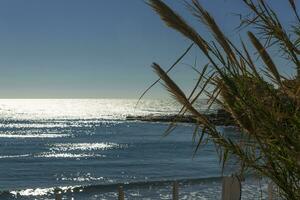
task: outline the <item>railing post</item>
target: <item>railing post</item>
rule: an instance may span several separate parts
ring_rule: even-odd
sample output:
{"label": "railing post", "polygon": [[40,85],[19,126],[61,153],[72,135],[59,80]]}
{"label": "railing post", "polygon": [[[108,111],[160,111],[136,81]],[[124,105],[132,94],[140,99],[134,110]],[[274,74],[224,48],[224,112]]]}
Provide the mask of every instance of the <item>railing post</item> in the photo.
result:
{"label": "railing post", "polygon": [[273,200],[273,182],[269,182],[268,187],[268,200]]}
{"label": "railing post", "polygon": [[222,200],[240,200],[241,198],[241,185],[240,181],[237,177],[233,176],[229,177],[223,177],[222,190]]}
{"label": "railing post", "polygon": [[124,200],[125,198],[124,191],[122,186],[119,186],[118,191],[118,200]]}
{"label": "railing post", "polygon": [[268,200],[276,200],[280,199],[279,196],[279,190],[278,186],[273,182],[271,180],[268,184]]}
{"label": "railing post", "polygon": [[174,200],[179,200],[178,184],[177,182],[176,182],[174,182],[173,185],[173,197],[172,195],[173,199]]}
{"label": "railing post", "polygon": [[62,200],[62,198],[61,191],[60,191],[57,189],[55,189],[54,192],[55,196],[55,200]]}

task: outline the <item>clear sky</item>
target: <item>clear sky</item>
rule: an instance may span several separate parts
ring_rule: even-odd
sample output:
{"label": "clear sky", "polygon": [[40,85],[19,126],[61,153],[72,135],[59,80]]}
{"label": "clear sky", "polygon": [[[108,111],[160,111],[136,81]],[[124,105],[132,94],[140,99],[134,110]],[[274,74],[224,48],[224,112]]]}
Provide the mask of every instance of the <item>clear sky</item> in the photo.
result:
{"label": "clear sky", "polygon": [[[165,68],[169,67],[176,58],[183,52],[190,42],[174,31],[166,27],[151,9],[147,6],[143,0],[0,0],[0,98],[138,98],[141,92],[157,78],[150,67],[153,61],[160,63]],[[238,18],[231,13],[245,13],[245,9],[240,0],[200,0],[204,6],[211,11],[230,38],[238,38],[238,33],[232,30],[238,25]],[[172,73],[185,89],[196,80],[191,79],[192,70],[184,65],[179,65]],[[194,19],[188,16],[188,12],[180,0],[165,0],[171,6],[181,13],[193,24],[199,26],[199,30],[206,34],[205,28]],[[281,3],[275,4],[284,14],[283,18],[287,18],[291,15],[288,5],[285,1],[280,1]],[[197,55],[198,51],[194,49],[183,62],[192,64],[196,58],[201,60],[201,55]],[[162,97],[164,92],[158,85],[154,90],[150,91],[147,97],[152,98]]]}

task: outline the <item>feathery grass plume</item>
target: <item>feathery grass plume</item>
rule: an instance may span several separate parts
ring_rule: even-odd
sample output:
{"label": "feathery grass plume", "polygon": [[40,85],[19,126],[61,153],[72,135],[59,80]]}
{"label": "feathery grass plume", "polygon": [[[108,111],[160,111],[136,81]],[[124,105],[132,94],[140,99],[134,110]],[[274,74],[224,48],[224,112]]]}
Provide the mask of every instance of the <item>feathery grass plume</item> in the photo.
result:
{"label": "feathery grass plume", "polygon": [[244,53],[246,54],[247,62],[248,65],[251,69],[256,78],[261,79],[261,78],[258,72],[257,71],[252,59],[243,41],[241,41],[241,43],[243,47]]}
{"label": "feathery grass plume", "polygon": [[159,13],[162,20],[165,21],[168,26],[178,31],[191,40],[194,41],[203,52],[207,52],[208,45],[206,43],[200,35],[189,25],[180,16],[166,5],[163,1],[159,0],[149,0],[147,3],[158,13]]}
{"label": "feathery grass plume", "polygon": [[[201,89],[195,97],[192,96],[196,93],[196,91],[197,89],[201,83],[204,78],[205,80],[205,75],[206,71],[209,66],[210,65],[206,64],[203,69],[201,73],[200,72],[199,77],[192,91],[187,99],[189,100],[192,106],[198,98],[202,93],[209,81],[207,79],[206,81]],[[176,127],[176,123],[183,117],[188,110],[188,108],[187,110],[184,104],[182,107],[175,118],[174,119],[169,125],[165,132],[164,136],[166,136],[170,134],[175,128]],[[198,126],[196,126],[195,131],[194,133],[196,133],[198,128]],[[194,135],[196,134],[192,134]]]}
{"label": "feathery grass plume", "polygon": [[279,73],[273,61],[270,56],[267,52],[266,50],[255,36],[252,32],[248,32],[248,35],[252,43],[255,47],[259,53],[264,62],[268,68],[269,70],[272,74],[279,85],[281,85],[281,81]]}
{"label": "feathery grass plume", "polygon": [[221,73],[221,72],[217,64],[213,59],[210,54],[215,52],[211,49],[211,47],[204,38],[200,36],[197,31],[185,22],[182,17],[181,17],[167,5],[162,1],[160,0],[148,0],[147,3],[152,9],[156,11],[161,18],[166,24],[168,26],[176,30],[195,43],[201,50],[210,61],[213,66]]}
{"label": "feathery grass plume", "polygon": [[[295,43],[287,32],[284,27],[281,23],[275,11],[263,0],[258,0],[256,5],[252,0],[242,0],[245,4],[250,10],[253,15],[254,15],[252,19],[247,18],[242,20],[242,24],[244,24],[247,26],[253,26],[254,29],[257,30],[261,38],[265,39],[266,46],[271,47],[276,45],[277,49],[285,55],[287,55],[284,59],[292,61],[296,65],[297,71],[297,78],[300,79],[300,62],[297,56],[300,54],[300,51],[295,44]],[[292,26],[299,27],[300,20]],[[293,9],[297,7],[292,6],[295,5],[289,1]],[[297,36],[295,40],[299,39]],[[298,18],[297,10],[296,15]],[[292,33],[294,35],[296,34]]]}
{"label": "feathery grass plume", "polygon": [[190,111],[200,122],[204,124],[208,124],[208,121],[205,116],[201,114],[194,108],[185,95],[182,91],[177,85],[158,64],[154,63],[153,64],[153,68],[160,78],[164,81],[166,89],[172,94],[174,98]]}
{"label": "feathery grass plume", "polygon": [[[285,199],[300,200],[300,82],[300,64],[298,60],[300,35],[300,19],[292,26],[290,33],[284,29],[276,14],[265,0],[257,0],[255,4],[250,0],[243,0],[250,13],[247,19],[243,18],[241,23],[253,26],[253,33],[248,33],[249,38],[265,64],[265,69],[259,70],[257,64],[251,57],[251,53],[242,40],[240,46],[234,45],[232,41],[224,35],[211,14],[196,0],[192,0],[188,4],[192,15],[198,19],[207,26],[214,37],[213,41],[207,42],[204,37],[193,28],[168,6],[160,0],[148,0],[148,4],[156,11],[168,26],[178,31],[196,44],[209,61],[208,65],[212,67],[212,71],[206,74],[207,66],[202,72],[195,71],[200,77],[188,97],[184,93],[179,87],[158,64],[154,63],[153,68],[171,94],[182,106],[179,117],[189,111],[196,120],[193,138],[198,138],[195,153],[204,144],[203,139],[205,134],[215,144],[223,169],[230,156],[236,157],[241,166],[240,173],[242,174],[248,171],[269,178],[279,187],[280,195]],[[236,125],[240,130],[240,140],[233,139],[218,131],[217,127],[210,121],[193,105],[203,94],[208,96],[209,109],[212,104],[217,104],[234,118]],[[271,46],[278,49],[286,55],[285,60],[298,68],[298,79],[288,79],[282,76],[278,71],[272,55],[268,54],[267,48]],[[289,1],[293,10],[297,13],[294,1]]]}
{"label": "feathery grass plume", "polygon": [[193,5],[193,6],[190,4],[188,4],[192,11],[194,15],[195,16],[199,19],[205,24],[207,25],[220,45],[221,45],[224,50],[229,57],[233,64],[237,62],[235,55],[230,46],[226,37],[222,31],[220,29],[213,18],[211,16],[200,4],[198,1],[194,0],[192,1]]}

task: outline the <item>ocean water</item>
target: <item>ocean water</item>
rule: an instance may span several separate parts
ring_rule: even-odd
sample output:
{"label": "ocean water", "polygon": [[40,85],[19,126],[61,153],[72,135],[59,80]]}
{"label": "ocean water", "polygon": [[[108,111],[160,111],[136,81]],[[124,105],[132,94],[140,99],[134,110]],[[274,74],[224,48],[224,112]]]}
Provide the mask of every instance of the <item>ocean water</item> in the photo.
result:
{"label": "ocean water", "polygon": [[[137,100],[105,99],[42,99],[24,99],[12,100],[6,99],[0,101],[0,199],[54,199],[55,192],[59,191],[64,199],[117,199],[118,185],[123,185],[126,197],[130,199],[170,199],[172,192],[172,181],[179,182],[180,199],[220,199],[221,191],[221,167],[214,147],[210,142],[193,157],[195,146],[192,139],[194,125],[181,123],[167,138],[162,135],[167,128],[169,123],[158,123],[131,121],[126,121],[126,115],[164,115],[177,113],[180,107],[173,102],[156,100],[144,100],[135,108]],[[250,176],[243,184],[243,199],[266,199],[266,183]],[[238,134],[238,130],[232,127],[219,127],[221,131],[231,134]],[[205,105],[200,105],[205,110]]]}

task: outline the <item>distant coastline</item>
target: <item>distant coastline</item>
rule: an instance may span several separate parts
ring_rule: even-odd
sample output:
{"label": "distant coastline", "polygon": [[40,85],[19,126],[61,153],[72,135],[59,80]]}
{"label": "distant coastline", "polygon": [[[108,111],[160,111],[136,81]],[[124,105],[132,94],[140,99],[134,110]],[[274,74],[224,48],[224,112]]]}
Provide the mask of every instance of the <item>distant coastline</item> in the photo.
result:
{"label": "distant coastline", "polygon": [[[195,118],[191,115],[178,116],[176,115],[154,115],[150,114],[152,115],[138,116],[128,115],[125,120],[132,121],[137,121],[156,122],[170,122],[189,123],[194,123],[196,122]],[[230,114],[225,111],[221,109],[220,109],[215,113],[209,113],[204,115],[211,121],[211,122],[217,126],[233,126],[235,125],[234,120],[230,115]]]}

